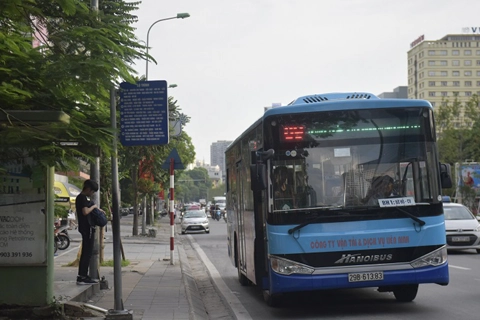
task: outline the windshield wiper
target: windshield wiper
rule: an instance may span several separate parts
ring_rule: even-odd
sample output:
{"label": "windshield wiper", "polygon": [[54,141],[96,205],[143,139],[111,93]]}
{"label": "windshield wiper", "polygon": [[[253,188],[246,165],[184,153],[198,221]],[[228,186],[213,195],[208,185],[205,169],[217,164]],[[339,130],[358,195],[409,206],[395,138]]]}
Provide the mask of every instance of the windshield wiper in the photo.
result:
{"label": "windshield wiper", "polygon": [[[312,219],[302,223],[288,230],[288,234],[291,234],[300,229],[310,224],[325,218],[325,217],[323,214]],[[337,206],[326,206],[324,207],[318,207],[314,209],[326,209],[337,208]],[[337,211],[335,210],[336,213],[340,213],[349,214],[348,212],[342,211]]]}
{"label": "windshield wiper", "polygon": [[410,213],[409,212],[398,207],[393,207],[396,209],[400,212],[406,215],[416,222],[421,226],[425,225],[427,223],[416,216]]}

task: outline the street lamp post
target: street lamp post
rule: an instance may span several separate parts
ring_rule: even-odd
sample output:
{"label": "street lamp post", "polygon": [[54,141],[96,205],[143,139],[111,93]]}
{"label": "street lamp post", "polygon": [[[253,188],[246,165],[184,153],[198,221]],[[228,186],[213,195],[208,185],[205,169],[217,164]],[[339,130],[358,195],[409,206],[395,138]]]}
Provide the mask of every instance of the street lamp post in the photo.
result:
{"label": "street lamp post", "polygon": [[159,22],[168,20],[177,19],[184,19],[190,17],[190,14],[188,13],[178,13],[175,17],[171,17],[162,19],[160,19],[151,24],[151,25],[148,30],[147,34],[146,49],[146,71],[145,76],[147,81],[148,79],[148,66],[149,60],[148,56],[149,48],[149,33],[153,26]]}

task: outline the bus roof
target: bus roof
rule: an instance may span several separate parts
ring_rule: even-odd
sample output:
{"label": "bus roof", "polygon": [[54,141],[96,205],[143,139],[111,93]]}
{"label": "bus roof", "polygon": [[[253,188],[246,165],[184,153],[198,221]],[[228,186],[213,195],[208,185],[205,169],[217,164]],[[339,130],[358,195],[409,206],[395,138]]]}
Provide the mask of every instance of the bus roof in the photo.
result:
{"label": "bus roof", "polygon": [[226,151],[233,147],[240,138],[247,132],[261,123],[265,117],[276,115],[300,113],[326,111],[361,109],[372,109],[394,107],[426,107],[433,110],[432,105],[427,100],[415,99],[383,99],[379,98],[373,94],[364,92],[346,92],[344,93],[335,93],[317,94],[306,96],[302,96],[296,99],[286,106],[281,106],[268,109],[263,115],[245,130],[227,147]]}
{"label": "bus roof", "polygon": [[263,118],[271,115],[310,112],[344,110],[359,109],[370,109],[394,107],[425,107],[433,109],[429,101],[417,99],[380,99],[373,94],[365,93],[330,93],[327,94],[304,96],[298,98],[288,105],[269,109],[264,113]]}
{"label": "bus roof", "polygon": [[317,94],[305,96],[300,97],[290,103],[289,105],[294,105],[306,103],[325,102],[331,100],[341,100],[364,99],[380,99],[373,94],[364,92],[344,92],[342,93],[333,93]]}

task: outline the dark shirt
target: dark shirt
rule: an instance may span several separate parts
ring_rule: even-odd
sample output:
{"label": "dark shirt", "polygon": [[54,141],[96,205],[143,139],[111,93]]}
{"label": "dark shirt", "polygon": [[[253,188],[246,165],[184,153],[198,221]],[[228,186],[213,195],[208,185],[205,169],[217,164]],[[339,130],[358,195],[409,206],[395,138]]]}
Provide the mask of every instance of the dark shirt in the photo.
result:
{"label": "dark shirt", "polygon": [[81,193],[76,197],[76,203],[75,201],[77,215],[78,223],[78,228],[79,232],[84,232],[82,231],[88,232],[90,229],[90,224],[89,224],[87,216],[83,214],[83,208],[86,207],[90,207],[91,204],[86,195],[85,195]]}

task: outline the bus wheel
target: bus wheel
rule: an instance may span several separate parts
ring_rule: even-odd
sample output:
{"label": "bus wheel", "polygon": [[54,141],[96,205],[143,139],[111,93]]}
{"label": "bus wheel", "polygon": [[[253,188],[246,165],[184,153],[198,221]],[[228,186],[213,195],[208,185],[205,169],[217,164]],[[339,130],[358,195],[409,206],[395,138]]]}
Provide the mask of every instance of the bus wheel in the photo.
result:
{"label": "bus wheel", "polygon": [[394,295],[397,301],[402,302],[410,302],[414,300],[417,294],[418,290],[418,284],[413,284],[415,285],[406,285],[395,287],[393,290]]}
{"label": "bus wheel", "polygon": [[264,290],[263,292],[263,296],[264,300],[268,306],[273,307],[277,307],[281,305],[281,301],[282,295],[280,294],[269,294],[271,293],[267,290]]}

